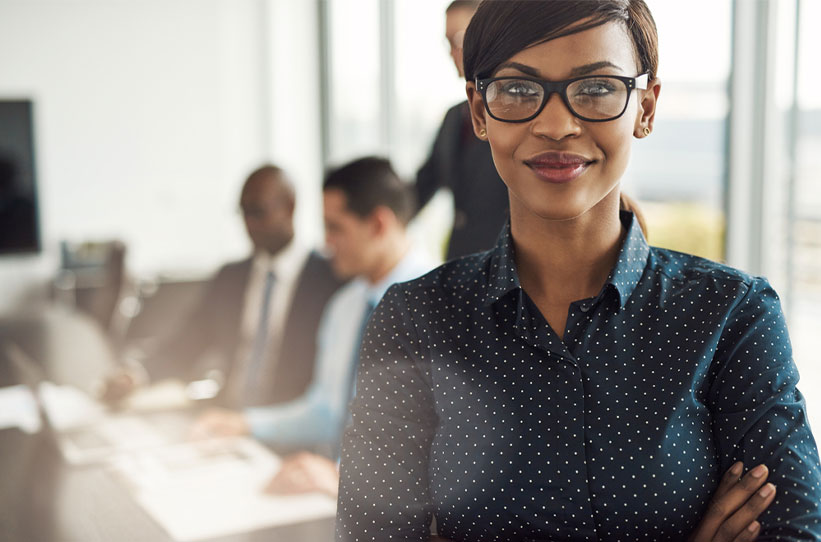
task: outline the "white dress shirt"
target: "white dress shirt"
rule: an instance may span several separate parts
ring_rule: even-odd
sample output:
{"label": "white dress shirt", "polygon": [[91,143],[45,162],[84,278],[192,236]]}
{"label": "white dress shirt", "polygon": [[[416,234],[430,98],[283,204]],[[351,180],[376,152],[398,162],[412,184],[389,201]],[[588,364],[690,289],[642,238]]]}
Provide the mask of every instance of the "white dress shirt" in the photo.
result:
{"label": "white dress shirt", "polygon": [[324,310],[318,333],[317,358],[315,362],[313,379],[306,393],[296,400],[281,405],[251,408],[244,411],[252,433],[256,438],[275,444],[291,446],[335,445],[347,413],[347,406],[351,396],[351,376],[354,369],[352,365],[357,359],[362,321],[369,303],[376,304],[392,284],[412,280],[432,269],[436,264],[426,255],[412,248],[383,280],[374,285],[361,278],[356,278],[342,288],[333,296]]}
{"label": "white dress shirt", "polygon": [[249,279],[245,291],[238,349],[235,359],[236,366],[232,369],[231,386],[235,387],[235,392],[239,393],[246,380],[249,358],[260,321],[266,276],[269,271],[274,273],[275,279],[270,300],[268,318],[268,333],[264,358],[265,363],[275,363],[279,360],[270,354],[279,350],[286,321],[300,275],[307,261],[310,250],[293,240],[274,256],[261,250],[254,253]]}

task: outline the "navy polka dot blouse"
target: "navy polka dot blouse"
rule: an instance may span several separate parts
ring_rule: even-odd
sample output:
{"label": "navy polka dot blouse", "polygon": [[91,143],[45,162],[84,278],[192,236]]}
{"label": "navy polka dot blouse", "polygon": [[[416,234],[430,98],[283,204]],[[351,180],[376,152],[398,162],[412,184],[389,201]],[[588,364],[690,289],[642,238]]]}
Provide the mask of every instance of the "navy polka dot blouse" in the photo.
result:
{"label": "navy polka dot blouse", "polygon": [[337,528],[338,541],[427,540],[433,515],[440,535],[458,541],[512,540],[635,541],[684,540],[701,518],[722,474],[738,459],[749,468],[765,462],[778,491],[775,501],[761,517],[761,540],[821,540],[821,470],[802,395],[796,388],[798,377],[779,300],[767,281],[711,261],[648,246],[632,214],[621,213],[628,232],[618,262],[598,296],[572,303],[562,342],[520,286],[514,262],[509,226],[504,229],[494,250],[449,262],[420,279],[391,287],[376,310],[365,334],[351,425],[346,430],[343,445]]}

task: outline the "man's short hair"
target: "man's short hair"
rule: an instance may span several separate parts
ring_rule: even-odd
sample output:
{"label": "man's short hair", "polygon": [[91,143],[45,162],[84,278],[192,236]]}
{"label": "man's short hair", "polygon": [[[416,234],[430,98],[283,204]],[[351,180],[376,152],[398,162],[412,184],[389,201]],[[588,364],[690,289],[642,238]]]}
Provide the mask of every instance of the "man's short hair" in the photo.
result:
{"label": "man's short hair", "polygon": [[415,205],[409,188],[398,176],[387,159],[376,157],[364,157],[327,172],[322,190],[338,189],[345,195],[347,207],[350,211],[362,218],[369,216],[377,207],[384,206],[391,209],[402,224],[407,225],[413,215]]}
{"label": "man's short hair", "polygon": [[246,183],[257,178],[275,178],[291,188],[290,183],[284,171],[280,167],[273,164],[267,163],[259,167],[250,173],[246,179]]}
{"label": "man's short hair", "polygon": [[283,169],[273,164],[268,163],[259,167],[250,173],[246,179],[244,186],[256,179],[272,179],[276,180],[283,191],[283,193],[290,201],[292,205],[295,204],[296,195],[294,186]]}

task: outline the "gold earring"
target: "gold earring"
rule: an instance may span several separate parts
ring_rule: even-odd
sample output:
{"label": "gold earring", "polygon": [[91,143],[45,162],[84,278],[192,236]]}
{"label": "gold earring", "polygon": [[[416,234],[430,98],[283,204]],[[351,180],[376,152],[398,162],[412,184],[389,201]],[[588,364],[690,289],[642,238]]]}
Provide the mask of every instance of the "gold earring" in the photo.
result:
{"label": "gold earring", "polygon": [[485,128],[481,128],[479,132],[479,137],[481,138],[485,138],[487,135],[487,133]]}
{"label": "gold earring", "polygon": [[643,132],[645,137],[650,135],[651,131],[649,128],[650,127],[644,127]]}

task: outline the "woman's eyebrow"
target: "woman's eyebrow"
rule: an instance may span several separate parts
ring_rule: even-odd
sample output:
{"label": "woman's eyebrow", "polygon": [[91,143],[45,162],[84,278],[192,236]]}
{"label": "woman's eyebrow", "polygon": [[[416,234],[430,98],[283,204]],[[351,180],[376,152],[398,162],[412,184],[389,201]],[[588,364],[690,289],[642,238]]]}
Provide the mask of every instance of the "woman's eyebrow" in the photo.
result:
{"label": "woman's eyebrow", "polygon": [[512,68],[517,70],[527,75],[537,78],[541,76],[538,70],[532,67],[516,62],[504,62],[497,67],[496,72],[500,71],[506,68]]}
{"label": "woman's eyebrow", "polygon": [[613,68],[617,70],[622,71],[620,67],[608,61],[601,61],[585,65],[574,68],[570,71],[571,76],[580,76],[589,74],[603,68]]}
{"label": "woman's eyebrow", "polygon": [[[571,77],[586,75],[604,68],[611,68],[622,71],[621,67],[608,61],[600,61],[576,67],[569,72]],[[506,68],[513,68],[527,75],[538,78],[541,77],[540,71],[530,66],[516,62],[506,62],[499,65],[496,72]]]}

